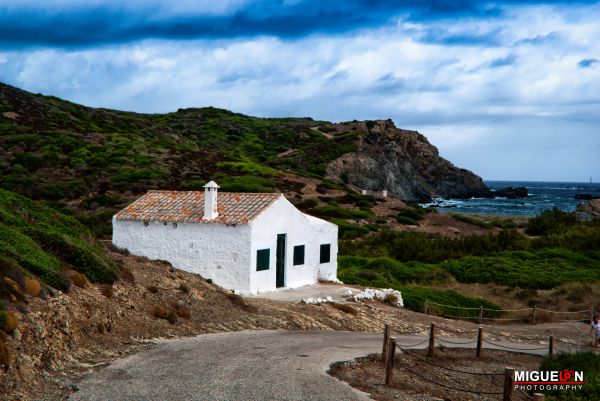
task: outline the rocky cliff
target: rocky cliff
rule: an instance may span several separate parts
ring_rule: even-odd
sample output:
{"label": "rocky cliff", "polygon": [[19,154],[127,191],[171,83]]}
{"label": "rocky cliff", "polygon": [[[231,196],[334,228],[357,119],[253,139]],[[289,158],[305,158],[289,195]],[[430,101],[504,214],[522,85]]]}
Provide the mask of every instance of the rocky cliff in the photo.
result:
{"label": "rocky cliff", "polygon": [[425,137],[417,132],[396,128],[391,120],[380,120],[354,124],[365,125],[356,130],[360,133],[356,151],[344,155],[329,163],[327,167],[327,176],[340,179],[358,188],[376,191],[386,190],[392,195],[406,201],[427,201],[434,197],[452,198],[489,197],[491,193],[480,177],[467,170],[459,168],[440,156],[436,147],[429,143]]}

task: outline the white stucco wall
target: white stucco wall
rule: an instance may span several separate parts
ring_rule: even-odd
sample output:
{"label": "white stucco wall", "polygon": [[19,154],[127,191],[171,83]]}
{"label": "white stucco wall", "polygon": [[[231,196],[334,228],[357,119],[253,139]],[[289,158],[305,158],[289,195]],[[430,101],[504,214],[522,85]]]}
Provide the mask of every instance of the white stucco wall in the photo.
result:
{"label": "white stucco wall", "polygon": [[212,279],[215,283],[227,289],[232,289],[242,292],[250,292],[250,274],[251,258],[250,247],[251,230],[248,225],[228,226],[223,224],[203,223],[178,223],[148,222],[146,227],[142,221],[130,221],[116,220],[113,216],[113,236],[112,241],[115,246],[129,250],[132,254],[147,257],[154,260],[158,259],[170,261],[173,266],[179,269],[199,274],[204,277]]}
{"label": "white stucco wall", "polygon": [[[272,291],[276,289],[276,256],[277,234],[286,234],[285,271],[284,283],[286,288],[292,288],[315,283],[318,279],[331,280],[337,280],[337,256],[338,246],[337,241],[338,229],[336,225],[303,213],[298,210],[283,196],[249,224],[251,228],[251,258],[250,289],[252,293]],[[256,271],[257,250],[270,248],[270,257],[269,270],[261,271]],[[293,265],[293,248],[297,245],[305,245],[305,264],[296,266]],[[331,244],[331,258],[329,263],[320,264],[320,244]]]}

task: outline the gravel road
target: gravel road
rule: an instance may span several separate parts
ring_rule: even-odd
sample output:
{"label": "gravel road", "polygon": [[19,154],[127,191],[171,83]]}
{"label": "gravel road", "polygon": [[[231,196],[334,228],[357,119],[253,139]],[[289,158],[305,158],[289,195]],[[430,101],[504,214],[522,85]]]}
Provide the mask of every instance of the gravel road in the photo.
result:
{"label": "gravel road", "polygon": [[[279,331],[246,331],[205,335],[189,338],[166,341],[149,350],[116,361],[108,367],[92,374],[78,385],[79,391],[70,396],[70,400],[92,401],[97,400],[239,400],[370,400],[367,395],[330,376],[326,372],[331,364],[337,361],[344,361],[376,352],[381,352],[382,334],[338,331]],[[396,336],[399,343],[414,344],[421,342],[427,337],[417,336]],[[534,349],[540,346],[498,342],[506,346],[530,347],[533,354],[545,354],[544,350]],[[456,347],[472,347],[473,345],[449,345]],[[418,348],[424,348],[427,344],[420,344]],[[498,348],[487,344],[486,348]]]}
{"label": "gravel road", "polygon": [[75,400],[227,400],[369,400],[367,395],[330,376],[326,372],[332,362],[347,360],[381,350],[382,335],[378,333],[283,331],[245,331],[230,333],[212,334],[165,342],[154,348],[117,361],[80,383],[78,391],[68,399]]}

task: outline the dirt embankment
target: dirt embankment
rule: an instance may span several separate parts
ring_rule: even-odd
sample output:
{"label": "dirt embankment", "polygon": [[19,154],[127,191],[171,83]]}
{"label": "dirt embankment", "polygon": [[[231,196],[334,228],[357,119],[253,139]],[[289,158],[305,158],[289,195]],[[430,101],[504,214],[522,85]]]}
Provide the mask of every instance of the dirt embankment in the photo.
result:
{"label": "dirt embankment", "polygon": [[[305,330],[342,330],[380,332],[386,322],[397,332],[426,335],[430,322],[437,322],[441,336],[465,336],[477,326],[471,324],[432,317],[378,303],[364,304],[352,304],[342,310],[332,305],[308,305],[259,299],[246,299],[221,289],[198,276],[171,268],[168,264],[107,251],[123,269],[122,279],[111,286],[87,284],[83,287],[73,286],[69,293],[58,293],[46,301],[39,298],[27,297],[27,305],[12,310],[19,316],[19,327],[5,340],[10,353],[9,368],[0,370],[0,399],[63,399],[68,395],[81,375],[104,366],[110,361],[151,346],[156,339],[178,337],[217,332],[270,329]],[[539,334],[541,340],[547,333],[540,328],[522,326],[503,329],[498,335],[510,337],[512,341],[525,340],[535,333]],[[581,336],[570,327],[558,325],[551,330],[565,340]]]}

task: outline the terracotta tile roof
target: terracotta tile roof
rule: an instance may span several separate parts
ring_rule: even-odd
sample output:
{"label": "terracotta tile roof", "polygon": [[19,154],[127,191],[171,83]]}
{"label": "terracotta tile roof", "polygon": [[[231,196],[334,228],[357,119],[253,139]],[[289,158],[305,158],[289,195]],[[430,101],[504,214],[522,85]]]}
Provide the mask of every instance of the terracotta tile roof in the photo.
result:
{"label": "terracotta tile roof", "polygon": [[217,198],[217,209],[219,216],[212,220],[203,220],[204,210],[204,191],[167,191],[151,190],[124,209],[118,212],[115,216],[117,220],[160,221],[168,222],[245,224],[252,220],[282,195],[274,193],[235,193],[219,192]]}

